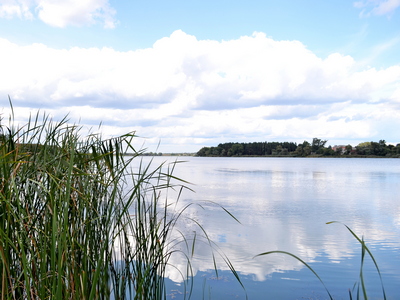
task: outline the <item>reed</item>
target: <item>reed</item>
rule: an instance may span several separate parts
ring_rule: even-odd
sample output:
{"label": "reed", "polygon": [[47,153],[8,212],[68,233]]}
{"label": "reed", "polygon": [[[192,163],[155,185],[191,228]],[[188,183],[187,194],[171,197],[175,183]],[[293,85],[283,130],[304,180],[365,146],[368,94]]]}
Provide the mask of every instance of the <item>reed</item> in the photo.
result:
{"label": "reed", "polygon": [[[181,255],[187,260],[187,271],[182,274],[182,279],[191,274],[190,261],[196,241],[201,235],[212,245],[200,224],[189,218],[199,229],[201,234],[190,237],[178,231],[176,225],[191,204],[178,208],[177,202],[182,191],[187,188],[187,183],[172,174],[176,164],[154,166],[141,161],[142,150],[136,150],[133,144],[136,135],[132,133],[109,139],[102,139],[101,135],[93,134],[82,136],[82,127],[69,124],[68,118],[55,122],[46,115],[37,113],[23,127],[15,127],[12,114],[6,127],[1,121],[0,146],[0,299],[141,299],[165,299],[165,272],[172,255]],[[176,191],[176,198],[171,202],[168,192],[172,190]],[[136,168],[131,168],[137,160]]]}

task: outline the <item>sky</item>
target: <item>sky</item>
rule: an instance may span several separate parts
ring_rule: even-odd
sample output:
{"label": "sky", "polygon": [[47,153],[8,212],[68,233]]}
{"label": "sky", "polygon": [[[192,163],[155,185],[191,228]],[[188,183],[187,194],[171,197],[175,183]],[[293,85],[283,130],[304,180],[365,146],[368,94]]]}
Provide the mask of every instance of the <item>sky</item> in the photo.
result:
{"label": "sky", "polygon": [[153,152],[197,152],[200,148],[226,142],[286,141],[299,143],[317,138],[328,140],[327,145],[348,144],[356,146],[359,142],[384,140],[388,143],[400,144],[400,0],[319,1],[313,0],[248,0],[244,1],[208,0],[146,0],[0,0],[0,112],[5,126],[10,112],[9,96],[12,101],[16,121],[24,125],[32,113],[45,112],[57,121],[68,115],[69,120],[86,128],[99,128],[104,137],[117,136],[134,131],[141,147]]}

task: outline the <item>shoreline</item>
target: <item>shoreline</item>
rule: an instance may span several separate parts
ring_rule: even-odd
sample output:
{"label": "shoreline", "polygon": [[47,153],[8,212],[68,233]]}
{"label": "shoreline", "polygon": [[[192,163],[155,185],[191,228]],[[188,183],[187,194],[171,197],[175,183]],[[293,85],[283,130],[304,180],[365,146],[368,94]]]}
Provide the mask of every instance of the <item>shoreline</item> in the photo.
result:
{"label": "shoreline", "polygon": [[[192,155],[195,157],[210,157],[231,158],[241,158],[245,157],[250,158],[257,158],[255,157],[262,158],[341,158],[345,159],[352,158],[396,158],[394,159],[400,158],[400,155],[392,156],[386,156],[364,155],[350,155],[334,156],[312,155],[306,156],[302,156],[280,155],[266,155],[262,156],[254,155],[245,155],[237,156],[239,155],[231,156],[202,156]],[[175,155],[169,155],[172,156],[177,156]]]}

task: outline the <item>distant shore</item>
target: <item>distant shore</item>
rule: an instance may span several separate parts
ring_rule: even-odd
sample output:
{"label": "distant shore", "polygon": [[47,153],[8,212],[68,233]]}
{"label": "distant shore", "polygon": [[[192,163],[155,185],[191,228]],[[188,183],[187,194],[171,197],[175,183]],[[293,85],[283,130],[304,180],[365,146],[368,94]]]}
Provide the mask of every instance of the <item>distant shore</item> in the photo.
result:
{"label": "distant shore", "polygon": [[[151,156],[174,157],[180,156],[185,157],[209,157],[218,158],[216,157],[223,158],[400,158],[400,155],[385,156],[367,155],[341,155],[335,156],[313,155],[305,156],[283,155],[246,155],[224,156],[199,156],[194,153],[170,153],[154,154],[145,153],[141,156]],[[125,156],[132,156],[136,154],[130,153],[126,153]]]}
{"label": "distant shore", "polygon": [[[364,155],[351,155],[347,156],[343,155],[339,156],[330,156],[316,155],[302,156],[280,155],[267,155],[263,156],[253,155],[231,156],[202,156],[190,155],[193,156],[200,157],[229,158],[241,158],[245,157],[250,158],[345,158],[343,159],[350,158],[400,158],[400,155],[392,156],[384,156]],[[176,155],[170,155],[173,156],[178,156]],[[179,155],[182,156],[186,156],[184,155]]]}

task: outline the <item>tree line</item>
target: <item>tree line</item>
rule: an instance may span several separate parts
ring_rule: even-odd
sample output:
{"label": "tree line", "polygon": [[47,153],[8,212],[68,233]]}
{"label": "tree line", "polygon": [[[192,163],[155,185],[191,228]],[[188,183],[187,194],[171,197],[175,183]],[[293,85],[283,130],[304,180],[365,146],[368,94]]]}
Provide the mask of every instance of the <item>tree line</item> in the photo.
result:
{"label": "tree line", "polygon": [[326,146],[327,140],[317,138],[313,138],[311,142],[305,141],[299,144],[292,142],[270,142],[234,143],[222,143],[215,147],[202,147],[196,154],[196,156],[209,156],[220,157],[243,156],[293,156],[297,157],[318,156],[361,156],[400,157],[400,144],[395,145],[387,144],[385,140],[379,140],[379,142],[363,142],[354,147],[350,145]]}

